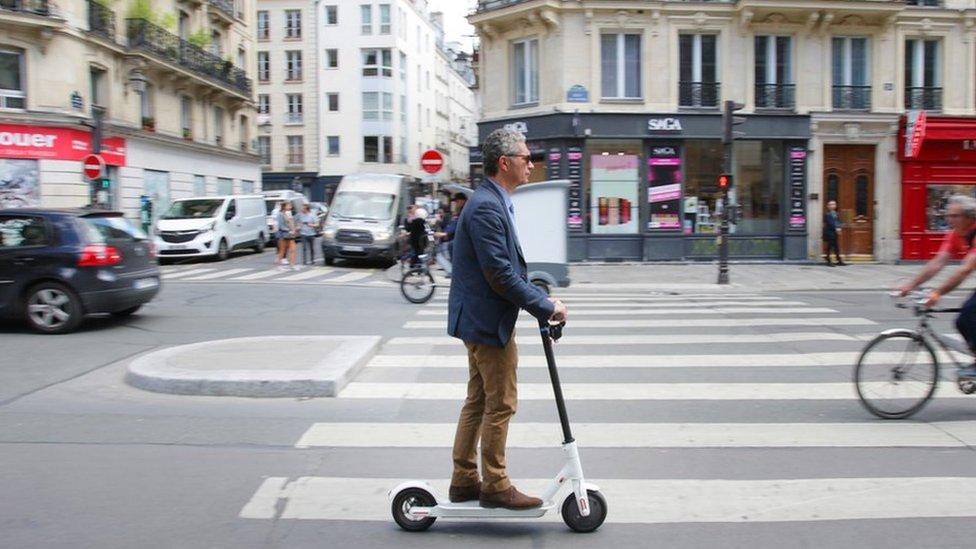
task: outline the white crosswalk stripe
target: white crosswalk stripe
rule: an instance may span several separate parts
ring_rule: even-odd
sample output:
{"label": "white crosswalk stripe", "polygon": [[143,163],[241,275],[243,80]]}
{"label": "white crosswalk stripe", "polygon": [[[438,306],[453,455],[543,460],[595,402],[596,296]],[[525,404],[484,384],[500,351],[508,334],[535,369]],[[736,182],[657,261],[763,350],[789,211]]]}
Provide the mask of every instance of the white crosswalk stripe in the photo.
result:
{"label": "white crosswalk stripe", "polygon": [[191,281],[212,280],[232,276],[253,270],[249,268],[236,268],[234,269],[228,269],[181,279],[184,281]]}
{"label": "white crosswalk stripe", "polygon": [[249,281],[258,280],[275,276],[276,275],[280,275],[282,271],[273,268],[241,276],[235,277],[230,278],[229,280],[240,281]]}
{"label": "white crosswalk stripe", "polygon": [[[679,314],[690,315],[741,314],[813,314],[836,313],[837,310],[824,307],[788,307],[778,308],[744,307],[712,307],[714,308],[664,309],[600,309],[590,310],[586,309],[578,310],[574,309],[572,313],[573,318],[581,316],[645,316],[666,315],[671,316]],[[442,316],[446,318],[447,310],[422,310],[417,312],[417,316]]]}
{"label": "white crosswalk stripe", "polygon": [[323,268],[314,268],[301,272],[276,279],[275,282],[289,282],[306,280],[321,277],[331,273],[335,270],[334,269],[328,268]]}
{"label": "white crosswalk stripe", "polygon": [[375,273],[369,272],[351,272],[332,279],[329,282],[338,284],[354,282],[358,281],[371,276]]}
{"label": "white crosswalk stripe", "polygon": [[[783,332],[766,334],[709,334],[707,338],[697,334],[649,335],[640,334],[630,335],[607,335],[603,336],[575,335],[559,342],[558,347],[589,346],[663,345],[694,344],[722,344],[779,343],[811,341],[815,342],[836,341],[861,341],[872,338],[876,335],[856,336],[833,332]],[[446,346],[457,348],[461,345],[458,339],[445,335],[434,336],[393,337],[388,340],[387,346],[405,345]],[[542,347],[540,342],[526,334],[518,337],[518,344],[520,348]],[[442,323],[439,329],[446,330],[446,326]]]}
{"label": "white crosswalk stripe", "polygon": [[175,279],[183,277],[191,276],[211,272],[216,270],[212,268],[198,268],[196,269],[182,270],[175,272],[168,272],[164,271],[162,275],[162,279]]}
{"label": "white crosswalk stripe", "polygon": [[[749,327],[772,326],[811,326],[824,327],[873,325],[877,323],[868,319],[851,317],[818,317],[814,318],[747,318],[739,319],[719,318],[697,319],[669,319],[593,320],[573,321],[573,328],[679,328]],[[407,329],[436,329],[441,330],[445,328],[445,321],[409,321],[403,327]],[[517,327],[527,329],[535,328],[539,325],[533,320],[519,320]]]}

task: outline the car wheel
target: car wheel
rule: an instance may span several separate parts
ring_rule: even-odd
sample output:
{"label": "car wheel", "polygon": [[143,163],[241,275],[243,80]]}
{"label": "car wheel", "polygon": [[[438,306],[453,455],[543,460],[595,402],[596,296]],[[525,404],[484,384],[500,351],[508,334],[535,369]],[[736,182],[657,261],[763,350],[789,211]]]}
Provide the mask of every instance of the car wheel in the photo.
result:
{"label": "car wheel", "polygon": [[72,290],[61,284],[53,282],[45,282],[32,287],[27,293],[24,305],[25,318],[32,329],[42,333],[53,334],[67,333],[77,328],[83,318],[83,310],[80,300]]}
{"label": "car wheel", "polygon": [[325,257],[324,259],[324,263],[326,266],[330,266],[334,265],[334,263],[335,259],[331,257]]}
{"label": "car wheel", "polygon": [[110,314],[116,317],[126,317],[130,316],[139,310],[142,307],[141,303],[140,305],[134,306],[120,311],[116,311]]}
{"label": "car wheel", "polygon": [[225,261],[229,256],[229,248],[227,243],[225,239],[221,239],[218,245],[218,250],[216,255],[216,259],[220,261]]}
{"label": "car wheel", "polygon": [[260,233],[258,236],[256,245],[254,247],[255,253],[261,253],[264,251],[266,244],[264,234]]}

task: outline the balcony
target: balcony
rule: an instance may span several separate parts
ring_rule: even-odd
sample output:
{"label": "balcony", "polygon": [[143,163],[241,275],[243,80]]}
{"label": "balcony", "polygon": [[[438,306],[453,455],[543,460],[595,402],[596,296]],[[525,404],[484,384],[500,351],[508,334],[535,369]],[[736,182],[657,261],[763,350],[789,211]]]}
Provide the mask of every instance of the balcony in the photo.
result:
{"label": "balcony", "polygon": [[699,82],[681,81],[679,84],[679,107],[704,108],[718,108],[720,90],[720,83],[714,82]]}
{"label": "balcony", "polygon": [[116,19],[115,14],[110,8],[94,0],[88,0],[88,27],[90,33],[99,35],[113,41],[115,40]]}
{"label": "balcony", "polygon": [[925,7],[943,7],[943,0],[906,0],[906,4],[910,6]]}
{"label": "balcony", "polygon": [[[65,22],[55,4],[44,0],[0,0],[0,34],[4,30],[17,28],[31,30],[54,30],[62,27]],[[47,33],[41,35],[40,40],[47,43],[54,34]]]}
{"label": "balcony", "polygon": [[795,106],[795,84],[757,84],[755,91],[755,107],[758,109],[777,109],[792,110]]}
{"label": "balcony", "polygon": [[217,16],[217,18],[223,19],[225,23],[230,24],[234,23],[235,13],[235,9],[233,0],[209,0],[208,5],[208,11],[213,15]]}
{"label": "balcony", "polygon": [[132,49],[141,50],[162,61],[174,65],[227,88],[237,94],[245,96],[249,99],[251,95],[252,85],[244,70],[233,66],[232,62],[224,60],[143,19],[126,19],[128,44]]}
{"label": "balcony", "polygon": [[938,111],[942,109],[942,87],[905,87],[905,108],[909,110],[931,110]]}
{"label": "balcony", "polygon": [[7,11],[43,16],[51,16],[49,4],[47,0],[0,0],[0,12]]}
{"label": "balcony", "polygon": [[871,86],[849,86],[835,85],[832,89],[832,104],[834,110],[869,111],[871,108]]}

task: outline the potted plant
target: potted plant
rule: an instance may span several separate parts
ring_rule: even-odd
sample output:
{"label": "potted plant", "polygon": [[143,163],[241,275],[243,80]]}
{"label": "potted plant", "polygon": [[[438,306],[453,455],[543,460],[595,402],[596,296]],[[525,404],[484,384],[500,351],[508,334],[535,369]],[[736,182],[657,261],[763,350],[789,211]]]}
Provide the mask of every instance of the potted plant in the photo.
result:
{"label": "potted plant", "polygon": [[155,131],[155,119],[152,117],[142,116],[142,129],[148,131]]}
{"label": "potted plant", "polygon": [[189,128],[183,128],[182,131],[182,135],[184,139],[188,140],[192,140],[192,130]]}

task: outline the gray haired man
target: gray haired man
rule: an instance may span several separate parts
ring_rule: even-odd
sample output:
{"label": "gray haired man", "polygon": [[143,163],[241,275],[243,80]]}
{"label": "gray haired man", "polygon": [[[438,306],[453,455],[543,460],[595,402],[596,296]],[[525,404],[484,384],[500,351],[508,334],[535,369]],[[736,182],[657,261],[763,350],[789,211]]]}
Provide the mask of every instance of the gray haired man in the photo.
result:
{"label": "gray haired man", "polygon": [[[926,305],[931,308],[936,305],[942,296],[950,292],[965,280],[976,268],[976,248],[973,241],[976,236],[976,199],[963,195],[955,195],[949,198],[946,210],[946,218],[951,229],[946,235],[940,249],[917,276],[909,282],[896,289],[902,296],[923,284],[933,277],[955,257],[965,254],[961,265],[948,279],[928,295]],[[974,353],[976,353],[976,293],[965,302],[955,322],[956,327]],[[959,377],[976,378],[976,364],[959,370]]]}

